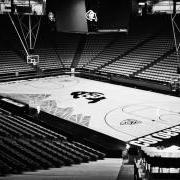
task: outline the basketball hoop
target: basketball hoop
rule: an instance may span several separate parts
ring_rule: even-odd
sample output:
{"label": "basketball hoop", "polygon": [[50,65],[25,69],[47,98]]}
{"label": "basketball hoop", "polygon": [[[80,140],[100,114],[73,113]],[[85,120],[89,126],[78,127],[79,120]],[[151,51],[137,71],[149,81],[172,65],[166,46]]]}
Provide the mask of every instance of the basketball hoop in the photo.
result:
{"label": "basketball hoop", "polygon": [[180,76],[176,76],[178,77],[172,77],[170,82],[171,88],[172,91],[175,92],[179,91],[180,89]]}
{"label": "basketball hoop", "polygon": [[27,63],[29,64],[33,64],[35,67],[39,62],[39,55],[27,55]]}

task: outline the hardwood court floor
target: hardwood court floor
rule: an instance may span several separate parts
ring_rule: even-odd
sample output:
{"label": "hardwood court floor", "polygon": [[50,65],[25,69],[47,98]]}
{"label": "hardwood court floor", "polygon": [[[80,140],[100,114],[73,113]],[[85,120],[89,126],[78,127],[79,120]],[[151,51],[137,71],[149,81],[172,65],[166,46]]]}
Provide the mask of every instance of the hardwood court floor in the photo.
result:
{"label": "hardwood court floor", "polygon": [[180,98],[153,92],[136,89],[92,80],[69,76],[65,76],[49,77],[37,79],[0,83],[0,94],[9,97],[28,103],[30,106],[35,107],[40,106],[41,110],[75,123],[85,126],[89,128],[116,138],[125,142],[165,129],[180,124]]}

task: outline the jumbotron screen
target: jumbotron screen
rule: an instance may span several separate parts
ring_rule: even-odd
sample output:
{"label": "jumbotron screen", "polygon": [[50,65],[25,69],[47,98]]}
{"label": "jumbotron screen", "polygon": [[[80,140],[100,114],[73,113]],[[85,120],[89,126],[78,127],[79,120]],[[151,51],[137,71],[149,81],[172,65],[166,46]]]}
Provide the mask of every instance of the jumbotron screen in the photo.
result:
{"label": "jumbotron screen", "polygon": [[0,0],[0,14],[6,14],[11,12],[16,14],[33,15],[45,15],[46,13],[46,0]]}

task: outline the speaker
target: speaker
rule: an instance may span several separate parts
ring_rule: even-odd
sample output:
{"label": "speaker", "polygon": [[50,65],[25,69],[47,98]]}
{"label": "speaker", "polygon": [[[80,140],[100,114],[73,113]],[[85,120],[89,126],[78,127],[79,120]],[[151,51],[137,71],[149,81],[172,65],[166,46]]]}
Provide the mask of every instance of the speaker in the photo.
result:
{"label": "speaker", "polygon": [[59,0],[58,3],[55,8],[56,20],[56,27],[57,31],[72,32],[87,32],[88,30],[87,25],[87,21],[85,16],[86,12],[85,4],[85,0]]}

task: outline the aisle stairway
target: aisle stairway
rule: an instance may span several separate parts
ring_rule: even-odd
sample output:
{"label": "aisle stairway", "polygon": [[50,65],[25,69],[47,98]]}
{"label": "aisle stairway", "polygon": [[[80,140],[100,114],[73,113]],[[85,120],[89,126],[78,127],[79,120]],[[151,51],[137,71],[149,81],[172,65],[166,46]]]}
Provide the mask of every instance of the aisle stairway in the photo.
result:
{"label": "aisle stairway", "polygon": [[131,164],[127,165],[129,164],[126,164],[122,165],[122,166],[119,173],[117,180],[134,180],[134,165],[129,165]]}
{"label": "aisle stairway", "polygon": [[122,164],[122,159],[116,158],[105,158],[104,160],[100,160],[93,162],[78,164],[79,165],[66,166],[59,168],[54,168],[47,170],[41,170],[34,172],[27,172],[21,175],[13,175],[4,177],[0,177],[0,180],[51,180],[79,180],[117,180],[118,174]]}

